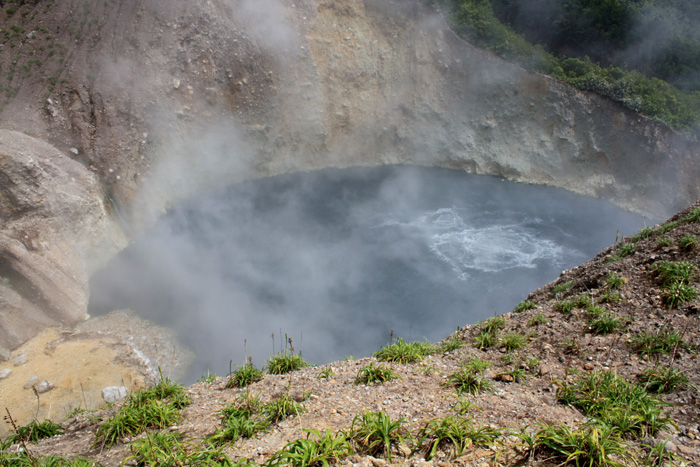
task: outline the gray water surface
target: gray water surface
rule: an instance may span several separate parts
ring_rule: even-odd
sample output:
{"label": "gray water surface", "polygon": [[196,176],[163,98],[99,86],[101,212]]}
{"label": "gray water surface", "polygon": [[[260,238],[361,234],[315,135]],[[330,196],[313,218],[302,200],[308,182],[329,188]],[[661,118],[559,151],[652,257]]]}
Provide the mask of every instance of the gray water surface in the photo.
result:
{"label": "gray water surface", "polygon": [[320,364],[345,358],[369,356],[389,340],[390,332],[410,340],[440,340],[460,326],[509,311],[537,287],[556,278],[561,271],[580,264],[614,242],[617,234],[635,233],[645,221],[604,201],[578,196],[560,189],[509,182],[496,178],[440,169],[399,166],[320,171],[282,176],[238,184],[177,207],[91,279],[91,315],[129,307],[142,316],[177,330],[182,342],[192,348],[197,356],[187,378],[193,380],[209,371],[225,375],[231,360],[239,365],[248,354],[261,367],[269,355],[280,350],[280,336],[291,336],[296,350],[310,363]]}

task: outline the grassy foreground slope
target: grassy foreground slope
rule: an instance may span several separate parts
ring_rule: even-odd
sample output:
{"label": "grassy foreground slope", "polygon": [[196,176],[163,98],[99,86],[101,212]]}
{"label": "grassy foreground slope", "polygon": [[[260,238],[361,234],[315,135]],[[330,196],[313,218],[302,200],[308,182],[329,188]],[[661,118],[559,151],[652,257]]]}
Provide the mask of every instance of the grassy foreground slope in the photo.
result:
{"label": "grassy foreground slope", "polygon": [[[644,228],[527,296],[514,310],[460,329],[440,344],[397,340],[377,350],[374,357],[307,367],[289,350],[272,358],[262,372],[245,363],[226,377],[207,376],[186,390],[164,379],[155,387],[131,395],[124,401],[96,412],[76,414],[58,427],[40,423],[14,429],[15,433],[3,441],[0,463],[5,466],[109,466],[134,465],[167,466],[242,466],[399,465],[604,466],[651,465],[700,466],[700,407],[698,351],[700,344],[700,202],[658,226]],[[295,365],[283,365],[289,372],[277,371],[281,359]]]}

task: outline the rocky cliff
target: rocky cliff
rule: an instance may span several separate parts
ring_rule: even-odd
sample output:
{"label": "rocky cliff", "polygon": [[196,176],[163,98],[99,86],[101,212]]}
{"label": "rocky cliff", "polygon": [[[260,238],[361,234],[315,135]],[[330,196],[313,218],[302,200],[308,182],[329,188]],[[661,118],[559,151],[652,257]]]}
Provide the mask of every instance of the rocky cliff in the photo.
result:
{"label": "rocky cliff", "polygon": [[700,150],[674,133],[597,95],[580,92],[546,77],[526,72],[456,38],[440,15],[413,1],[371,0],[212,0],[205,2],[138,0],[85,1],[67,0],[23,5],[10,16],[3,11],[2,64],[5,99],[0,116],[0,128],[6,129],[0,149],[1,265],[0,336],[4,345],[15,346],[42,327],[55,322],[74,322],[84,317],[88,275],[131,236],[146,227],[165,207],[209,188],[249,178],[321,167],[409,163],[431,165],[562,187],[583,194],[607,198],[619,205],[660,218],[700,198]]}

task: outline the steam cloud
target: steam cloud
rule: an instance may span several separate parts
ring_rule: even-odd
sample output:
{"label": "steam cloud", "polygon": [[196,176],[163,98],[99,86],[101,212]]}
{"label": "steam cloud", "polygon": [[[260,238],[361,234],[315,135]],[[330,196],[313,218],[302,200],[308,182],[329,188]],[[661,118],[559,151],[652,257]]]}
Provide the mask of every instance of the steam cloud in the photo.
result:
{"label": "steam cloud", "polygon": [[193,379],[209,371],[227,371],[229,359],[242,364],[247,353],[259,367],[274,350],[280,351],[280,337],[287,334],[309,362],[323,363],[352,355],[365,357],[389,341],[390,331],[409,339],[439,341],[458,326],[511,310],[530,290],[555,277],[561,269],[577,264],[614,240],[616,228],[637,229],[642,220],[600,201],[582,198],[561,190],[502,182],[498,179],[438,169],[389,167],[370,169],[327,170],[241,183],[178,207],[93,278],[91,312],[97,314],[120,308],[133,308],[147,318],[179,330],[181,339],[199,355],[189,377]]}

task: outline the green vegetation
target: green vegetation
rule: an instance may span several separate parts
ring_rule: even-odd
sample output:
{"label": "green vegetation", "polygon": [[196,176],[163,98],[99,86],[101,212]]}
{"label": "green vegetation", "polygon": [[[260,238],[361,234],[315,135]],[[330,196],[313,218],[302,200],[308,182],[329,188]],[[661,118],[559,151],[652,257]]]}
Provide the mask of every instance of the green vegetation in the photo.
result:
{"label": "green vegetation", "polygon": [[504,335],[501,339],[500,343],[501,347],[505,348],[506,352],[510,352],[521,349],[523,347],[528,344],[529,340],[525,335],[519,332],[512,332]]}
{"label": "green vegetation", "polygon": [[681,334],[677,331],[665,330],[661,330],[655,333],[643,331],[630,339],[629,344],[635,352],[641,355],[645,355],[650,358],[657,358],[662,355],[667,355],[680,349],[689,349],[690,347],[686,342],[682,340]]}
{"label": "green vegetation", "polygon": [[624,242],[619,244],[615,248],[615,254],[611,256],[607,260],[607,262],[615,262],[620,261],[635,252],[636,244],[631,242]]}
{"label": "green vegetation", "polygon": [[[252,363],[247,363],[238,367],[235,371],[230,374],[225,386],[227,388],[242,388],[259,381],[263,379],[263,372],[255,367]],[[275,368],[279,370],[279,367]]]}
{"label": "green vegetation", "polygon": [[291,351],[285,350],[268,358],[265,368],[269,374],[278,374],[276,375],[284,374],[301,369],[310,365],[302,359],[301,355],[296,355]]}
{"label": "green vegetation", "polygon": [[320,379],[330,379],[336,375],[330,367],[328,367],[320,370],[318,375],[317,378]]}
{"label": "green vegetation", "polygon": [[217,466],[233,466],[232,462],[220,449],[207,444],[199,446],[181,443],[178,434],[166,432],[149,433],[146,438],[135,441],[131,446],[131,454],[122,464],[129,465],[129,461],[136,462],[137,466],[183,466],[194,467],[202,465]]}
{"label": "green vegetation", "polygon": [[498,333],[500,329],[504,327],[506,322],[505,318],[501,316],[489,318],[479,323],[479,334],[474,338],[472,342],[474,346],[482,350],[496,345],[499,341]]}
{"label": "green vegetation", "polygon": [[656,393],[668,393],[685,387],[689,382],[687,376],[681,371],[671,367],[665,367],[657,366],[652,368],[648,368],[638,376],[639,383],[649,392]]}
{"label": "green vegetation", "polygon": [[586,295],[580,295],[573,299],[560,301],[555,303],[554,308],[557,311],[563,314],[567,314],[571,313],[574,309],[579,308],[585,308],[591,305],[590,298]]}
{"label": "green vegetation", "polygon": [[582,411],[584,415],[598,420],[606,426],[617,429],[621,435],[629,433],[642,438],[648,435],[652,436],[669,425],[671,420],[662,416],[661,412],[662,402],[657,398],[646,391],[644,387],[631,383],[624,378],[610,371],[587,374],[572,382],[563,382],[557,391],[557,397],[560,402],[573,406]]}
{"label": "green vegetation", "polygon": [[197,382],[210,384],[215,382],[217,377],[215,373],[206,372],[208,373],[206,375],[202,375],[197,381]]}
{"label": "green vegetation", "polygon": [[653,264],[654,269],[657,273],[662,289],[662,297],[666,305],[670,308],[676,308],[683,303],[694,300],[698,297],[698,291],[689,284],[697,278],[697,268],[691,263],[684,261],[673,262],[669,261],[660,261]]}
{"label": "green vegetation", "polygon": [[536,308],[538,305],[537,303],[532,301],[527,300],[519,303],[513,310],[514,313],[518,313],[526,311],[532,309]]}
{"label": "green vegetation", "polygon": [[492,364],[490,361],[485,360],[475,357],[469,359],[463,363],[462,368],[466,369],[473,372],[480,373],[490,368]]}
{"label": "green vegetation", "polygon": [[[692,0],[651,0],[644,2],[621,0],[614,2],[593,2],[582,0],[570,0],[561,4],[567,7],[555,8],[546,0],[534,1],[541,12],[522,21],[517,20],[520,11],[533,11],[533,6],[520,0],[425,0],[443,11],[458,35],[530,70],[546,74],[584,90],[596,92],[675,129],[695,136],[700,119],[700,83],[697,78],[700,67],[700,41],[695,33],[700,14]],[[624,48],[648,36],[638,34],[646,20],[664,30],[662,38],[673,38],[665,47],[659,47],[653,56],[660,59],[658,65],[628,59],[632,56],[639,58],[652,55],[632,54]],[[655,12],[657,8],[670,9],[677,17],[673,25]],[[638,69],[625,69],[631,62]],[[567,58],[563,52],[575,55]],[[680,87],[673,87],[666,79]]]}
{"label": "green vegetation", "polygon": [[246,393],[219,412],[222,416],[221,427],[212,435],[208,438],[209,442],[216,446],[220,446],[227,443],[233,443],[242,438],[249,438],[260,432],[267,430],[269,426],[293,415],[297,415],[306,411],[302,404],[295,401],[286,394],[274,399],[267,403],[263,403],[259,398]]}
{"label": "green vegetation", "polygon": [[619,275],[615,272],[611,272],[607,274],[605,281],[608,289],[613,290],[620,289],[627,284],[627,279]]}
{"label": "green vegetation", "polygon": [[491,384],[485,380],[481,373],[490,366],[490,362],[485,362],[478,359],[472,359],[464,364],[459,371],[449,376],[443,385],[455,387],[459,395],[466,393],[475,395],[484,392],[492,390]]}
{"label": "green vegetation", "polygon": [[355,384],[363,384],[367,385],[382,384],[391,380],[400,379],[400,376],[391,368],[386,366],[380,365],[375,366],[373,362],[368,365],[361,368],[358,372],[355,379]]}
{"label": "green vegetation", "polygon": [[684,250],[689,251],[696,249],[698,245],[698,238],[693,235],[685,235],[678,240],[678,244],[680,248]]}
{"label": "green vegetation", "polygon": [[348,437],[354,444],[359,452],[377,457],[385,454],[389,462],[392,463],[392,446],[402,445],[407,436],[407,432],[403,426],[404,418],[393,420],[383,410],[380,412],[374,412],[366,411],[356,416],[353,420],[350,429]]}
{"label": "green vegetation", "polygon": [[382,346],[374,355],[378,360],[388,362],[393,362],[401,364],[414,363],[422,360],[426,350],[431,351],[433,347],[428,343],[422,343],[418,342],[406,343],[403,338],[398,338],[396,342],[387,346]]}
{"label": "green vegetation", "polygon": [[425,452],[424,458],[429,461],[434,457],[438,450],[445,451],[449,449],[453,452],[449,459],[460,456],[470,446],[482,446],[492,444],[502,435],[501,431],[486,427],[476,428],[471,420],[465,418],[453,416],[447,416],[428,421],[417,433],[417,442],[413,452]]}
{"label": "green vegetation", "polygon": [[17,427],[17,429],[3,441],[9,445],[19,442],[21,440],[27,442],[36,442],[41,439],[48,438],[64,433],[64,428],[48,419],[41,422],[34,420],[24,426]]}
{"label": "green vegetation", "polygon": [[559,465],[569,465],[599,467],[626,467],[628,461],[635,462],[629,446],[624,441],[617,430],[613,427],[602,424],[585,424],[577,429],[573,429],[565,425],[556,425],[544,426],[532,436],[524,430],[519,434],[515,434],[523,440],[523,445],[531,457],[545,458],[549,461],[553,461]]}
{"label": "green vegetation", "polygon": [[548,324],[548,321],[543,313],[539,313],[535,315],[528,321],[527,325],[530,327]]}
{"label": "green vegetation", "polygon": [[433,353],[442,354],[459,349],[464,346],[464,342],[458,335],[454,335],[449,337],[434,347]]}
{"label": "green vegetation", "polygon": [[550,293],[551,297],[556,297],[556,296],[569,290],[573,285],[573,281],[567,281],[569,282],[565,282],[557,284],[553,286]]}
{"label": "green vegetation", "polygon": [[611,312],[605,312],[599,316],[594,317],[589,321],[588,328],[593,334],[600,335],[604,335],[614,333],[621,329],[624,324],[622,320],[616,317]]}
{"label": "green vegetation", "polygon": [[337,465],[344,459],[352,454],[352,447],[343,434],[333,435],[328,429],[322,434],[317,430],[302,430],[307,433],[307,437],[289,443],[281,450],[275,453],[266,464],[268,467],[287,466],[300,467],[323,466],[327,467],[332,464]]}
{"label": "green vegetation", "polygon": [[101,425],[96,432],[96,444],[101,444],[109,447],[126,437],[133,437],[151,428],[164,428],[176,424],[180,419],[180,410],[188,405],[190,401],[183,387],[175,384],[161,375],[159,382],[153,387],[141,390],[128,396],[125,402],[116,413]]}

